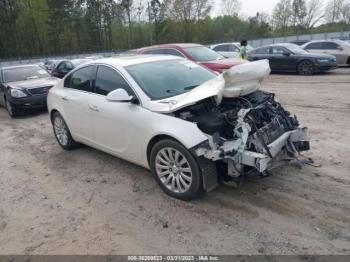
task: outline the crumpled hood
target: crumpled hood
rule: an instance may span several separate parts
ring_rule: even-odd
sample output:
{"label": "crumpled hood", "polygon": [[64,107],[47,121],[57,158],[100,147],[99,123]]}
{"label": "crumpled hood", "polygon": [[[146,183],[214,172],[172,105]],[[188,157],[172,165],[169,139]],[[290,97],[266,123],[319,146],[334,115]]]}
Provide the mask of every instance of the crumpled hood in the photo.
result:
{"label": "crumpled hood", "polygon": [[190,91],[183,94],[161,100],[153,101],[149,101],[143,105],[145,107],[152,111],[163,113],[171,113],[183,108],[194,104],[202,100],[213,96],[218,105],[221,103],[223,97],[233,98],[246,95],[259,89],[262,82],[271,72],[268,59],[254,62],[241,64],[226,71],[222,74],[213,79],[206,82]]}
{"label": "crumpled hood", "polygon": [[10,82],[6,83],[7,86],[18,89],[28,89],[42,87],[49,86],[53,86],[57,84],[60,80],[60,79],[53,77],[49,77],[45,78],[41,78],[25,80],[24,81]]}

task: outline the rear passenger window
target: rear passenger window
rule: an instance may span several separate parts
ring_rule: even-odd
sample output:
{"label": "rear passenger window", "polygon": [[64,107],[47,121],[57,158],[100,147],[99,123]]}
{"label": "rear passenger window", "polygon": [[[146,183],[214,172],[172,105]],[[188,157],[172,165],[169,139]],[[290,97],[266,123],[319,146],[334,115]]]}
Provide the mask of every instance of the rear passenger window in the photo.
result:
{"label": "rear passenger window", "polygon": [[229,47],[229,51],[234,52],[239,52],[240,50],[237,46],[233,45],[230,45]]}
{"label": "rear passenger window", "polygon": [[92,92],[92,86],[91,82],[94,66],[87,66],[76,71],[70,76],[67,77],[65,82],[65,86],[68,85],[67,87],[74,89],[88,92]]}
{"label": "rear passenger window", "polygon": [[323,42],[322,47],[322,49],[333,50],[337,49],[339,46],[338,44],[331,42]]}
{"label": "rear passenger window", "polygon": [[106,95],[112,91],[121,88],[125,90],[129,95],[133,95],[133,93],[129,85],[119,73],[111,68],[104,66],[99,66],[98,68],[95,85],[95,93],[102,95]]}
{"label": "rear passenger window", "polygon": [[218,45],[220,46],[216,46],[213,50],[219,52],[228,52],[229,50],[229,45]]}
{"label": "rear passenger window", "polygon": [[174,49],[164,49],[164,54],[171,55],[175,56],[184,57],[180,52]]}
{"label": "rear passenger window", "polygon": [[162,50],[147,50],[142,53],[144,54],[164,54],[164,51]]}

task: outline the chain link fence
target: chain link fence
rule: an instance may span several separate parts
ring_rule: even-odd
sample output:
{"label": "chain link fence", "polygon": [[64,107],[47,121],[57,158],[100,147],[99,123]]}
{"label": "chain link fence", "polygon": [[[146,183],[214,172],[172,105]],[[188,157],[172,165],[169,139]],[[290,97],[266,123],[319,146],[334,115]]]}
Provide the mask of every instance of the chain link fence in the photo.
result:
{"label": "chain link fence", "polygon": [[340,32],[331,32],[327,33],[309,34],[290,36],[283,37],[269,38],[250,40],[248,43],[254,47],[259,47],[276,43],[286,43],[299,40],[306,40],[310,41],[315,40],[338,39],[350,39],[350,31],[344,31]]}
{"label": "chain link fence", "polygon": [[[339,32],[334,32],[313,34],[309,34],[290,36],[271,38],[257,39],[249,41],[249,44],[256,48],[257,47],[268,45],[276,43],[285,43],[294,41],[299,40],[308,40],[310,41],[315,40],[338,39],[350,39],[350,31],[343,31]],[[5,66],[28,64],[42,63],[48,60],[53,60],[74,59],[87,57],[92,56],[99,56],[108,57],[113,56],[121,52],[105,52],[99,53],[79,54],[71,55],[51,56],[31,57],[33,58],[18,59],[0,60],[0,67]]]}

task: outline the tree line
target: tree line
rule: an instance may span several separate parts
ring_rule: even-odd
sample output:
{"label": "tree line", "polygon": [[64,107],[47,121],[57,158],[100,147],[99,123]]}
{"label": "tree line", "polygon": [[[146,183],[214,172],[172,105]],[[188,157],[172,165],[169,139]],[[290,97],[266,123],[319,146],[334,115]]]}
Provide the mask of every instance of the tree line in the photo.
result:
{"label": "tree line", "polygon": [[245,17],[240,0],[217,0],[216,14],[213,14],[214,6],[212,0],[58,0],[0,0],[0,59],[25,57],[110,51],[131,49],[159,43],[182,42],[212,43],[222,41],[233,41],[243,38],[252,39],[296,34],[344,30],[350,28],[350,0],[280,0],[274,8],[271,15],[260,11],[255,16]]}

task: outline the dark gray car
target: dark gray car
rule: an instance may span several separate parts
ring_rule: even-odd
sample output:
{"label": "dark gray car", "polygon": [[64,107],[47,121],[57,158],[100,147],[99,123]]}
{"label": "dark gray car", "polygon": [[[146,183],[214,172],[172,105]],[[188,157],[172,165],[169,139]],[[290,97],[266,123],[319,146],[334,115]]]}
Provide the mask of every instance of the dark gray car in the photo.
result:
{"label": "dark gray car", "polygon": [[41,108],[46,108],[47,95],[50,88],[51,88],[60,81],[58,78],[52,77],[50,75],[41,65],[22,65],[20,66],[13,66],[0,68],[0,106],[5,106],[10,116],[14,117],[23,112],[30,109]]}
{"label": "dark gray car", "polygon": [[254,61],[268,59],[270,64],[271,70],[274,72],[296,72],[301,75],[311,75],[318,72],[322,72],[330,70],[337,68],[337,61],[336,57],[332,55],[318,54],[311,54],[295,44],[286,43],[284,44],[275,44],[255,49],[248,53],[248,61]]}

